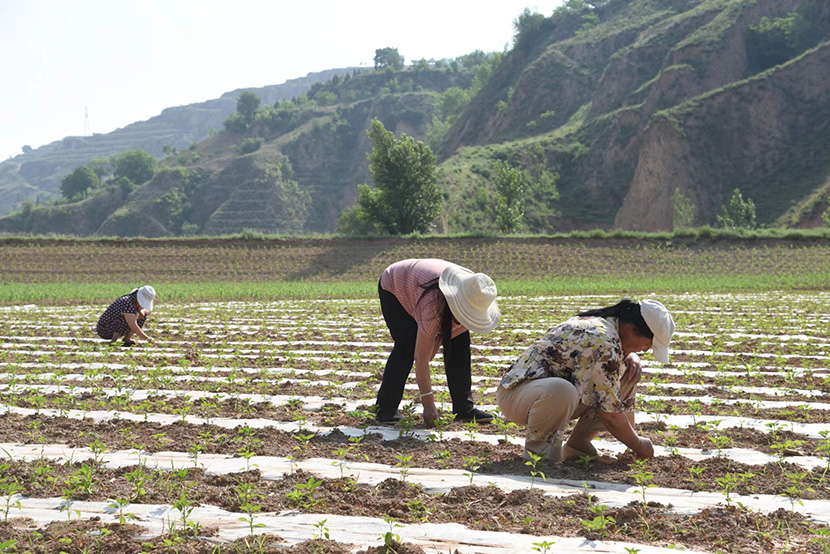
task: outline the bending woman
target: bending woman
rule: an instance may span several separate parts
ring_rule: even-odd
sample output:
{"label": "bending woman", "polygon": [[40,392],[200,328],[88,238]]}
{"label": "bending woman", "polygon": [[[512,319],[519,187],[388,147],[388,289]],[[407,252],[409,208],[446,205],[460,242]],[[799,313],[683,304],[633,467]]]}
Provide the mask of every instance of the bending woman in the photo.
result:
{"label": "bending woman", "polygon": [[[631,449],[638,458],[649,458],[655,454],[650,439],[640,437],[633,428],[634,393],[642,373],[641,362],[637,353],[646,351],[653,347],[655,359],[665,364],[669,359],[669,343],[675,328],[671,315],[661,302],[653,300],[632,301],[625,298],[616,305],[584,312],[550,329],[545,335],[522,354],[503,378],[497,390],[497,400],[502,413],[513,422],[527,427],[524,457],[529,458],[528,451],[544,455],[552,462],[574,459],[587,455],[604,463],[613,463],[613,457],[600,457],[591,442],[600,431],[606,430]],[[564,448],[561,443],[568,420],[579,418]]]}
{"label": "bending woman", "polygon": [[391,264],[380,277],[378,289],[383,316],[393,339],[394,345],[387,361],[377,400],[377,421],[390,423],[401,420],[402,416],[397,410],[403,396],[404,387],[414,361],[424,420],[429,427],[438,418],[429,365],[439,348],[443,346],[443,356],[448,385],[456,420],[492,421],[493,415],[475,408],[471,392],[471,372],[470,331],[489,334],[498,324],[500,314],[496,301],[497,289],[491,278],[482,273],[476,273],[447,261],[436,259],[408,259]]}
{"label": "bending woman", "polygon": [[143,327],[153,309],[153,305],[156,294],[154,288],[146,285],[132,291],[126,295],[120,297],[109,306],[99,318],[96,328],[96,332],[101,338],[115,342],[122,338],[125,346],[131,346],[136,343],[131,339],[136,335],[150,342],[156,342],[143,332]]}

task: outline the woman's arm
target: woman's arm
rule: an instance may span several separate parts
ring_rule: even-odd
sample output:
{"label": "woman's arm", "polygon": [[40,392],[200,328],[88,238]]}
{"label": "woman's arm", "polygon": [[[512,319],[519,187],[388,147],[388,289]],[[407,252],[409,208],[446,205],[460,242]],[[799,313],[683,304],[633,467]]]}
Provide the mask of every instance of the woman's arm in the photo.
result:
{"label": "woman's arm", "polygon": [[640,357],[635,353],[631,353],[624,359],[624,363],[626,370],[621,379],[621,388],[625,390],[629,390],[635,386],[640,382],[642,375],[642,363]]}
{"label": "woman's arm", "polygon": [[155,342],[154,340],[144,333],[142,329],[138,326],[137,321],[137,314],[125,313],[123,315],[131,331],[135,334],[150,342]]}
{"label": "woman's arm", "polygon": [[639,436],[634,429],[626,413],[616,413],[599,410],[599,416],[608,431],[616,438],[631,449],[638,458],[650,458],[654,456],[654,451],[653,446],[650,440]]}
{"label": "woman's arm", "polygon": [[435,399],[432,393],[431,375],[429,367],[429,363],[434,357],[438,347],[435,340],[426,336],[419,330],[417,334],[414,355],[416,379],[423,408],[423,415],[424,421],[427,426],[432,426],[434,422],[438,417],[438,413],[435,403]]}

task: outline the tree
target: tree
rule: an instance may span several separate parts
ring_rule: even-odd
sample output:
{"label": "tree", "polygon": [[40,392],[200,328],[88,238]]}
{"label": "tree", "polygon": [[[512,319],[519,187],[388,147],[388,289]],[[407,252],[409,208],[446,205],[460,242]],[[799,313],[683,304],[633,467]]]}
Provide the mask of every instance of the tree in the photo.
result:
{"label": "tree", "polygon": [[402,70],[404,66],[404,57],[400,54],[396,48],[386,47],[387,48],[375,49],[374,66],[376,70],[381,69]]}
{"label": "tree", "polygon": [[524,164],[525,184],[524,223],[535,232],[549,232],[554,230],[553,219],[559,215],[558,205],[559,193],[556,185],[560,176],[555,169],[548,167],[547,157],[544,148],[538,143],[531,149],[527,150],[524,154],[525,159]]}
{"label": "tree", "polygon": [[493,162],[494,182],[496,190],[496,222],[501,232],[510,233],[520,230],[523,226],[526,182],[524,173],[520,170],[501,160]]}
{"label": "tree", "polygon": [[739,188],[735,188],[732,196],[729,202],[722,206],[722,214],[717,216],[718,223],[725,229],[754,229],[756,226],[756,211],[754,201],[751,199],[744,200]]}
{"label": "tree", "polygon": [[756,73],[783,63],[817,44],[822,39],[821,29],[817,22],[821,20],[816,5],[802,4],[785,17],[772,19],[763,16],[758,25],[749,26],[745,36],[745,43],[750,71]]}
{"label": "tree", "polygon": [[546,20],[544,15],[535,11],[531,11],[529,8],[525,8],[523,12],[513,21],[514,31],[514,37],[513,39],[514,47],[521,49],[530,46],[541,33],[543,31]]}
{"label": "tree", "polygon": [[257,94],[252,91],[246,90],[241,93],[237,99],[237,112],[241,115],[247,126],[249,126],[253,123],[257,109],[260,107],[261,99]]}
{"label": "tree", "polygon": [[672,196],[673,214],[673,230],[691,229],[694,225],[695,208],[691,201],[682,195],[678,187],[676,188]]}
{"label": "tree", "polygon": [[341,223],[341,229],[354,231],[372,226],[376,231],[396,235],[430,231],[439,212],[442,197],[437,185],[437,172],[434,155],[429,146],[404,134],[398,140],[378,119],[373,119],[368,135],[373,145],[372,151],[368,156],[370,163],[369,168],[374,178],[375,189],[365,184],[358,185],[357,206],[345,213]]}
{"label": "tree", "polygon": [[68,200],[77,200],[86,196],[88,189],[97,187],[99,183],[98,177],[94,171],[87,166],[82,166],[77,168],[63,178],[60,186],[61,194]]}
{"label": "tree", "polygon": [[424,58],[418,59],[411,63],[413,69],[420,70],[427,70],[431,67],[429,61]]}
{"label": "tree", "polygon": [[112,173],[113,169],[111,160],[107,158],[96,158],[87,162],[87,166],[91,168],[96,174],[99,180],[99,181],[103,181],[104,177]]}
{"label": "tree", "polygon": [[117,179],[124,177],[137,186],[151,179],[155,173],[157,165],[157,159],[150,154],[142,149],[138,149],[125,152],[114,157],[114,177]]}
{"label": "tree", "polygon": [[22,148],[22,152],[25,154],[32,152],[33,148],[29,145],[24,145]]}
{"label": "tree", "polygon": [[458,87],[450,87],[441,94],[439,105],[439,110],[441,117],[445,120],[451,117],[460,115],[470,102],[470,94],[466,91]]}

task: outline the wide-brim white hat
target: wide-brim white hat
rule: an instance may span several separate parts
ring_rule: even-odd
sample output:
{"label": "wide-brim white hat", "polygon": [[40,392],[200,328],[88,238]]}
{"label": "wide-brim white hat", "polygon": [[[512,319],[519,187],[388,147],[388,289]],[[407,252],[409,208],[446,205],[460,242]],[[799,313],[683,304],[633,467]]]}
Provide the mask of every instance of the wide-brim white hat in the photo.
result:
{"label": "wide-brim white hat", "polygon": [[156,293],[153,287],[146,285],[134,290],[137,294],[137,301],[142,308],[152,312],[155,296],[156,298]]}
{"label": "wide-brim white hat", "polygon": [[670,313],[660,301],[646,299],[639,301],[641,314],[646,323],[653,334],[652,349],[655,358],[662,363],[669,363],[669,345],[673,334],[675,330],[675,325],[672,317]]}
{"label": "wide-brim white hat", "polygon": [[496,301],[497,295],[496,285],[490,277],[482,273],[474,273],[470,270],[457,265],[451,265],[444,270],[439,279],[439,288],[444,295],[452,313],[462,325],[471,331],[484,334],[492,331],[498,324],[500,317],[500,312]]}

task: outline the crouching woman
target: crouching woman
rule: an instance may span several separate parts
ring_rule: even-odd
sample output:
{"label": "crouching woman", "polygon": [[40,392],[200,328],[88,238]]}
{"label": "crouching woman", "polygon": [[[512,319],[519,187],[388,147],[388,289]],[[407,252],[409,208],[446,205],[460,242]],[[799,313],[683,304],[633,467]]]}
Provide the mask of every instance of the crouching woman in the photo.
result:
{"label": "crouching woman", "polygon": [[150,342],[156,342],[143,332],[143,328],[152,310],[156,293],[153,287],[146,285],[133,290],[129,293],[116,299],[101,315],[96,326],[96,331],[99,336],[114,343],[122,338],[125,346],[131,346],[135,343],[132,337],[137,336]]}
{"label": "crouching woman", "polygon": [[[674,322],[669,312],[660,302],[653,300],[632,301],[625,298],[616,305],[584,312],[553,327],[518,358],[501,381],[497,391],[497,401],[501,411],[510,421],[527,427],[524,458],[529,459],[528,452],[543,455],[551,462],[566,461],[588,456],[602,463],[613,463],[616,458],[599,455],[591,442],[601,430],[606,430],[628,447],[640,458],[650,458],[655,454],[650,440],[639,436],[634,428],[634,410],[635,389],[642,375],[641,361],[637,353],[653,348],[655,358],[662,363],[668,363],[668,346],[674,330]],[[579,418],[564,446],[563,437],[568,421]]]}

